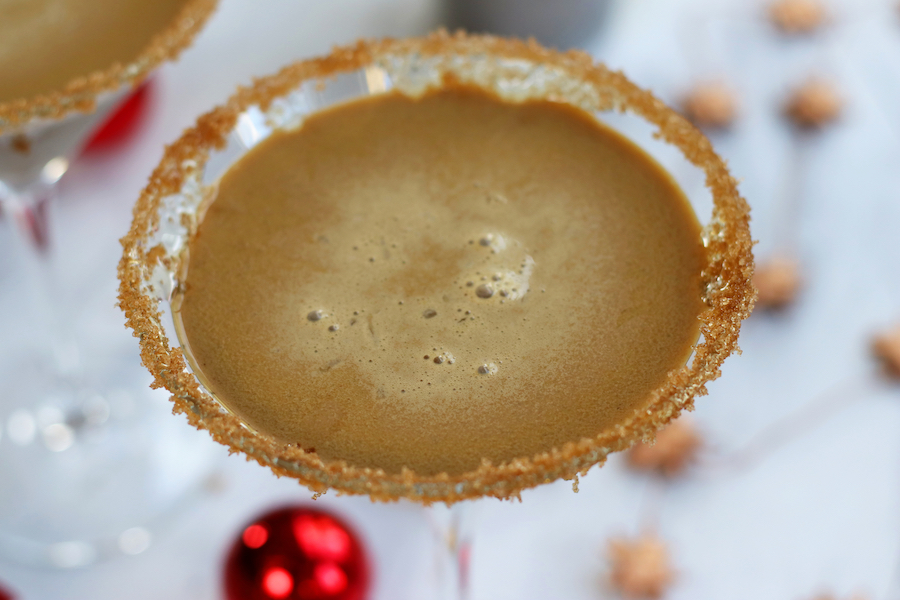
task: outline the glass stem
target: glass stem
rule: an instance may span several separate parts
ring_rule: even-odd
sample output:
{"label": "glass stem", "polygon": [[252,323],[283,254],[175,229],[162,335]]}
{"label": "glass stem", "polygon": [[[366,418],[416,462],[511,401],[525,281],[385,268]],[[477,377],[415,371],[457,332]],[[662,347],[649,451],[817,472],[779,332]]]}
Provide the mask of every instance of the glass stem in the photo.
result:
{"label": "glass stem", "polygon": [[0,184],[0,206],[11,227],[16,261],[24,271],[27,288],[23,290],[40,322],[34,324],[33,330],[36,336],[41,336],[39,347],[48,348],[51,354],[48,375],[59,377],[74,377],[79,369],[79,354],[72,322],[61,313],[64,303],[72,299],[60,286],[56,252],[54,248],[53,218],[56,206],[55,186],[39,185],[26,192],[14,192]]}
{"label": "glass stem", "polygon": [[473,501],[457,503],[448,508],[444,505],[434,505],[429,508],[435,536],[435,545],[437,596],[440,600],[468,600],[470,596],[470,564],[473,534]]}

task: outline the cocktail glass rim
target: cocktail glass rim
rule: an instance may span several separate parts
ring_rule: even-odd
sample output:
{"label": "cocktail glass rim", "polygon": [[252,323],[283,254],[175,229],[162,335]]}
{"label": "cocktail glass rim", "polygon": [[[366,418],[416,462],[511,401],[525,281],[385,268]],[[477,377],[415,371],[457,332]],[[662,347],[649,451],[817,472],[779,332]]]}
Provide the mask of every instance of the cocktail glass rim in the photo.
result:
{"label": "cocktail glass rim", "polygon": [[[692,410],[695,397],[706,393],[706,384],[719,376],[722,362],[737,349],[738,332],[754,303],[752,242],[749,229],[749,207],[738,191],[737,183],[706,137],[656,97],[578,51],[560,52],[543,48],[535,42],[439,31],[422,38],[360,41],[351,46],[336,48],[328,56],[297,62],[240,90],[223,105],[200,117],[165,154],[135,206],[132,227],[122,241],[124,251],[119,266],[119,301],[128,325],[140,340],[142,361],[154,377],[154,386],[170,390],[175,412],[185,414],[192,425],[208,431],[215,440],[282,475],[295,478],[319,494],[331,488],[343,494],[361,494],[385,501],[406,498],[426,504],[489,496],[501,498],[517,497],[522,490],[561,478],[572,479],[640,440],[651,440],[657,431],[684,410]],[[389,77],[394,88],[413,95],[440,85],[446,78],[487,89],[512,102],[542,97],[571,104],[593,114],[614,111],[634,113],[657,128],[655,136],[679,149],[688,161],[704,171],[713,202],[713,212],[701,235],[708,260],[702,271],[704,309],[701,314],[701,337],[688,364],[672,372],[631,417],[591,438],[578,439],[534,456],[526,456],[495,465],[486,460],[476,469],[462,474],[420,475],[405,467],[400,473],[357,467],[340,460],[327,460],[296,445],[282,443],[252,430],[217,401],[190,370],[180,347],[170,347],[159,303],[170,300],[184,273],[187,241],[196,231],[204,209],[215,195],[215,183],[204,176],[210,159],[227,153],[229,143],[260,135],[253,122],[264,128],[294,128],[303,120],[290,110],[304,104],[303,90],[323,89],[340,77],[355,74],[370,82],[370,94]]]}
{"label": "cocktail glass rim", "polygon": [[136,86],[161,64],[178,56],[180,52],[190,45],[216,7],[219,0],[189,0],[174,19],[161,31],[154,35],[137,57],[126,63],[116,62],[105,69],[78,76],[69,81],[63,88],[27,98],[20,98],[0,102],[0,134],[15,131],[36,121],[51,121],[61,119],[73,113],[90,113],[95,109],[99,96]]}

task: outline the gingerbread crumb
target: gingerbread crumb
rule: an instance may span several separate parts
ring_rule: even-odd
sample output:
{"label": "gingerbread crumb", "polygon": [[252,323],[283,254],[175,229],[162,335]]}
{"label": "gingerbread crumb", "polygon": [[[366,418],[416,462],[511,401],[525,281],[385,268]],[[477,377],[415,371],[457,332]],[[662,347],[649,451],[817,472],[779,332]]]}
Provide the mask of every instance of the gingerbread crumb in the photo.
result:
{"label": "gingerbread crumb", "polygon": [[871,346],[873,354],[884,363],[887,371],[892,376],[900,378],[900,325],[897,325],[887,331],[875,336],[872,341]]}
{"label": "gingerbread crumb", "polygon": [[696,458],[697,453],[702,445],[702,438],[689,420],[679,419],[672,422],[658,433],[655,444],[637,443],[627,454],[628,465],[635,470],[654,472],[666,477],[673,477],[682,473]]}
{"label": "gingerbread crumb", "polygon": [[30,153],[31,147],[31,143],[27,136],[21,133],[13,136],[11,140],[11,146],[14,151],[20,154],[26,155]]}
{"label": "gingerbread crumb", "polygon": [[791,258],[779,256],[762,263],[757,267],[752,280],[759,293],[756,306],[763,308],[782,308],[793,302],[802,285],[799,263]]}
{"label": "gingerbread crumb", "polygon": [[734,122],[738,111],[738,104],[736,96],[730,87],[722,82],[708,82],[697,85],[684,99],[682,105],[684,114],[695,124],[702,127],[719,128],[727,128]]}
{"label": "gingerbread crumb", "polygon": [[817,0],[778,0],[769,6],[769,17],[773,24],[786,34],[794,35],[799,34],[809,34],[821,27],[825,22],[827,14],[823,4]]}
{"label": "gingerbread crumb", "polygon": [[675,578],[675,574],[671,567],[667,548],[661,540],[650,534],[645,534],[636,540],[620,539],[611,540],[609,544],[609,554],[611,562],[611,570],[610,579],[613,586],[626,598],[660,598]]}
{"label": "gingerbread crumb", "polygon": [[843,107],[843,102],[835,86],[828,82],[818,79],[810,79],[794,91],[790,97],[785,107],[785,113],[797,126],[809,129],[820,128],[834,121],[839,117]]}

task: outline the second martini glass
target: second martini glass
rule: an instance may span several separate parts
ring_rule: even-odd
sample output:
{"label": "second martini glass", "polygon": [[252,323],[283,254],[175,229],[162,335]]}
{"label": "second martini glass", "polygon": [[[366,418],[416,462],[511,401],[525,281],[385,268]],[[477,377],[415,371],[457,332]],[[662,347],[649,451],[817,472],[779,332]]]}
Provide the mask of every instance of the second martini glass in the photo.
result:
{"label": "second martini glass", "polygon": [[[192,487],[203,468],[201,461],[167,457],[162,438],[186,451],[190,446],[163,415],[134,388],[139,375],[125,351],[100,346],[84,337],[81,313],[71,307],[74,296],[59,261],[54,215],[56,185],[91,134],[131,91],[165,61],[176,57],[193,39],[215,7],[215,0],[187,0],[170,4],[172,16],[162,15],[160,28],[149,32],[145,42],[136,34],[127,43],[146,44],[132,59],[72,78],[50,91],[40,89],[25,97],[0,97],[0,210],[10,226],[14,258],[27,284],[8,297],[23,311],[4,334],[5,349],[0,364],[5,385],[0,410],[0,466],[0,552],[19,562],[60,567],[81,567],[109,554],[141,552],[149,544],[151,533],[146,527]],[[22,48],[9,48],[10,43],[32,44],[28,27],[78,27],[81,21],[66,12],[71,6],[0,2],[0,17],[22,29],[5,33],[5,54],[14,56]],[[65,61],[51,51],[61,39],[50,39],[46,47],[50,71]],[[102,22],[121,8],[140,11],[140,6],[121,5],[91,19]],[[16,80],[27,88],[44,75],[33,71]]]}
{"label": "second martini glass", "polygon": [[[140,338],[142,357],[157,383],[172,392],[175,408],[197,427],[208,430],[216,440],[272,469],[276,474],[293,477],[318,493],[332,488],[341,493],[364,494],[376,500],[410,499],[428,505],[485,497],[510,498],[531,487],[563,478],[572,479],[638,440],[647,439],[705,392],[705,384],[719,375],[720,364],[734,351],[741,322],[749,313],[755,296],[750,280],[753,268],[747,206],[736,190],[736,183],[705,137],[674,112],[620,75],[593,63],[585,54],[555,52],[530,44],[489,37],[450,36],[442,32],[423,39],[359,43],[356,47],[338,49],[328,57],[296,64],[239,92],[225,105],[201,118],[166,154],[138,202],[131,231],[123,240],[124,252],[120,265],[120,301],[129,325]],[[183,349],[169,344],[179,333],[174,316],[187,272],[187,248],[216,192],[217,182],[233,163],[274,132],[298,127],[307,115],[347,100],[396,90],[413,97],[448,80],[482,88],[511,103],[544,98],[566,103],[609,123],[652,152],[677,149],[686,161],[704,172],[712,200],[711,213],[705,221],[701,240],[706,248],[702,277],[701,337],[688,364],[671,372],[634,414],[590,438],[576,439],[535,456],[524,456],[495,465],[485,461],[475,470],[459,474],[421,475],[408,468],[396,473],[324,459],[314,451],[279,442],[250,428],[218,402],[185,360]],[[448,546],[458,567],[466,563],[468,542],[460,539],[457,515],[449,516]],[[459,577],[446,578],[457,593],[464,588]],[[639,117],[636,125],[620,116],[623,111]]]}

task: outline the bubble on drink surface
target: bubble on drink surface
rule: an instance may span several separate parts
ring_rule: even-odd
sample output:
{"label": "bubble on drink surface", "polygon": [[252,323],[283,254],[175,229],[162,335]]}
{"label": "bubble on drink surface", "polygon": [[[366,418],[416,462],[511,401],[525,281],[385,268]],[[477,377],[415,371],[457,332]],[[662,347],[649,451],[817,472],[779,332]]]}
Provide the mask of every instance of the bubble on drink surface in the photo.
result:
{"label": "bubble on drink surface", "polygon": [[433,318],[437,315],[437,311],[433,309],[430,308],[423,311],[423,317],[427,319]]}
{"label": "bubble on drink surface", "polygon": [[313,310],[307,314],[307,319],[311,322],[316,322],[321,320],[325,316],[323,311],[319,310]]}
{"label": "bubble on drink surface", "polygon": [[498,233],[488,233],[479,238],[479,244],[483,247],[490,248],[493,254],[495,254],[504,250],[507,248],[507,241],[504,236]]}
{"label": "bubble on drink surface", "polygon": [[450,365],[454,364],[456,360],[454,355],[450,352],[444,351],[434,357],[433,360],[434,363],[440,365],[445,363]]}
{"label": "bubble on drink surface", "polygon": [[340,328],[339,324],[332,324],[329,328],[328,327],[329,331],[334,332],[338,331]]}
{"label": "bubble on drink surface", "polygon": [[482,375],[493,375],[497,373],[499,369],[495,363],[491,362],[492,363],[485,363],[481,365],[477,368],[477,372]]}
{"label": "bubble on drink surface", "polygon": [[492,297],[494,293],[493,287],[490,284],[486,283],[478,286],[475,291],[476,295],[480,298],[486,299]]}
{"label": "bubble on drink surface", "polygon": [[533,258],[526,254],[519,270],[507,269],[500,269],[493,273],[490,281],[478,287],[491,286],[494,293],[489,296],[481,296],[479,293],[479,297],[490,297],[496,294],[502,298],[508,300],[518,300],[523,298],[527,294],[530,289],[530,280],[534,270],[535,262]]}

